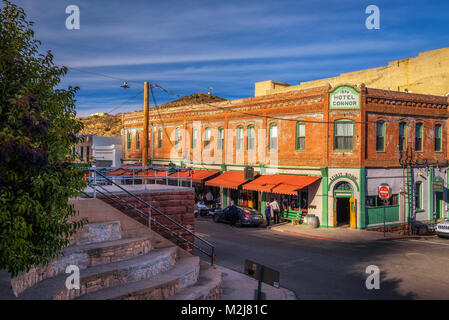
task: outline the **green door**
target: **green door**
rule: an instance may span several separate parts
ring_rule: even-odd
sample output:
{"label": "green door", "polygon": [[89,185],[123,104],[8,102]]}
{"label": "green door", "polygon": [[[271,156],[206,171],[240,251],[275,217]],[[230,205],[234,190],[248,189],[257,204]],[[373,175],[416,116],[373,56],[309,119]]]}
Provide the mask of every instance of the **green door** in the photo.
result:
{"label": "green door", "polygon": [[442,192],[436,192],[436,205],[435,203],[436,218],[438,219],[442,218],[443,214],[443,194]]}

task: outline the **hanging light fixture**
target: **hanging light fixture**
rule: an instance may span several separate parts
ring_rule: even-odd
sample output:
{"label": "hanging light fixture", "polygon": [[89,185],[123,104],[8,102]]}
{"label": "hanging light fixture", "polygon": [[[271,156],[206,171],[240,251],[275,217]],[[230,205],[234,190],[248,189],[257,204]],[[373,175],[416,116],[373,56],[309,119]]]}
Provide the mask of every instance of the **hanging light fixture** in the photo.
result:
{"label": "hanging light fixture", "polygon": [[130,87],[126,81],[124,81],[123,85],[120,86],[125,89],[131,88]]}

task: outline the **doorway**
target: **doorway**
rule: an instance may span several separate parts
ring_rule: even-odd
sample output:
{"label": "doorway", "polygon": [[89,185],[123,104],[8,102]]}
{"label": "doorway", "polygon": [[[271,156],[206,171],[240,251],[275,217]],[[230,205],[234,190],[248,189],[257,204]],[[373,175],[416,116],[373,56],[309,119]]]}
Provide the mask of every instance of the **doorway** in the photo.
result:
{"label": "doorway", "polygon": [[442,218],[443,208],[443,192],[435,192],[435,207],[436,219],[438,219]]}
{"label": "doorway", "polygon": [[350,198],[343,197],[341,198],[337,198],[336,215],[337,217],[337,226],[344,226],[348,225],[349,227],[350,219]]}

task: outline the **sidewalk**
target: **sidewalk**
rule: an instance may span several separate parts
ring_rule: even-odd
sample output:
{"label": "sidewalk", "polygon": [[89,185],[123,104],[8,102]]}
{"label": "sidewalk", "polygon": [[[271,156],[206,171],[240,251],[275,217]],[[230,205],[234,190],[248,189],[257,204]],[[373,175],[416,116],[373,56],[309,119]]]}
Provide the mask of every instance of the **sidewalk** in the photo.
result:
{"label": "sidewalk", "polygon": [[393,233],[386,233],[384,238],[384,232],[369,231],[349,228],[316,228],[306,225],[300,225],[285,224],[277,226],[272,226],[270,229],[274,231],[286,233],[303,237],[324,240],[342,242],[365,242],[389,240],[410,239],[420,239],[424,236],[413,236],[401,235]]}
{"label": "sidewalk", "polygon": [[[254,300],[254,290],[257,290],[258,285],[258,281],[244,274],[216,265],[215,267],[222,272],[222,277],[223,281],[222,284],[223,292],[221,296],[221,300]],[[262,292],[264,292],[266,296],[266,300],[297,300],[295,293],[285,288],[275,288],[262,282]]]}

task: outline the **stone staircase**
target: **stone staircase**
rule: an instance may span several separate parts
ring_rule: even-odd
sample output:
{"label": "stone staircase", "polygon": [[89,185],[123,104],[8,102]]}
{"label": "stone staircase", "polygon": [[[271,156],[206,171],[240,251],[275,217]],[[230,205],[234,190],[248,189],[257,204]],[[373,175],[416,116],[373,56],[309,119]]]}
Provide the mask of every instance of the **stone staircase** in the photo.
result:
{"label": "stone staircase", "polygon": [[[91,300],[142,300],[179,299],[186,300],[209,299],[216,299],[220,298],[222,279],[221,272],[157,234],[148,229],[140,228],[138,234],[124,230],[123,225],[129,225],[133,223],[128,217],[124,217],[125,223],[118,221],[93,222],[87,225],[71,240],[71,245],[64,250],[64,255],[52,261],[46,266],[33,267],[29,272],[20,274],[10,281],[15,295],[20,299],[29,300],[70,300],[74,299]],[[80,271],[80,289],[67,289],[66,280],[71,274],[65,272],[68,265],[77,265]]]}

